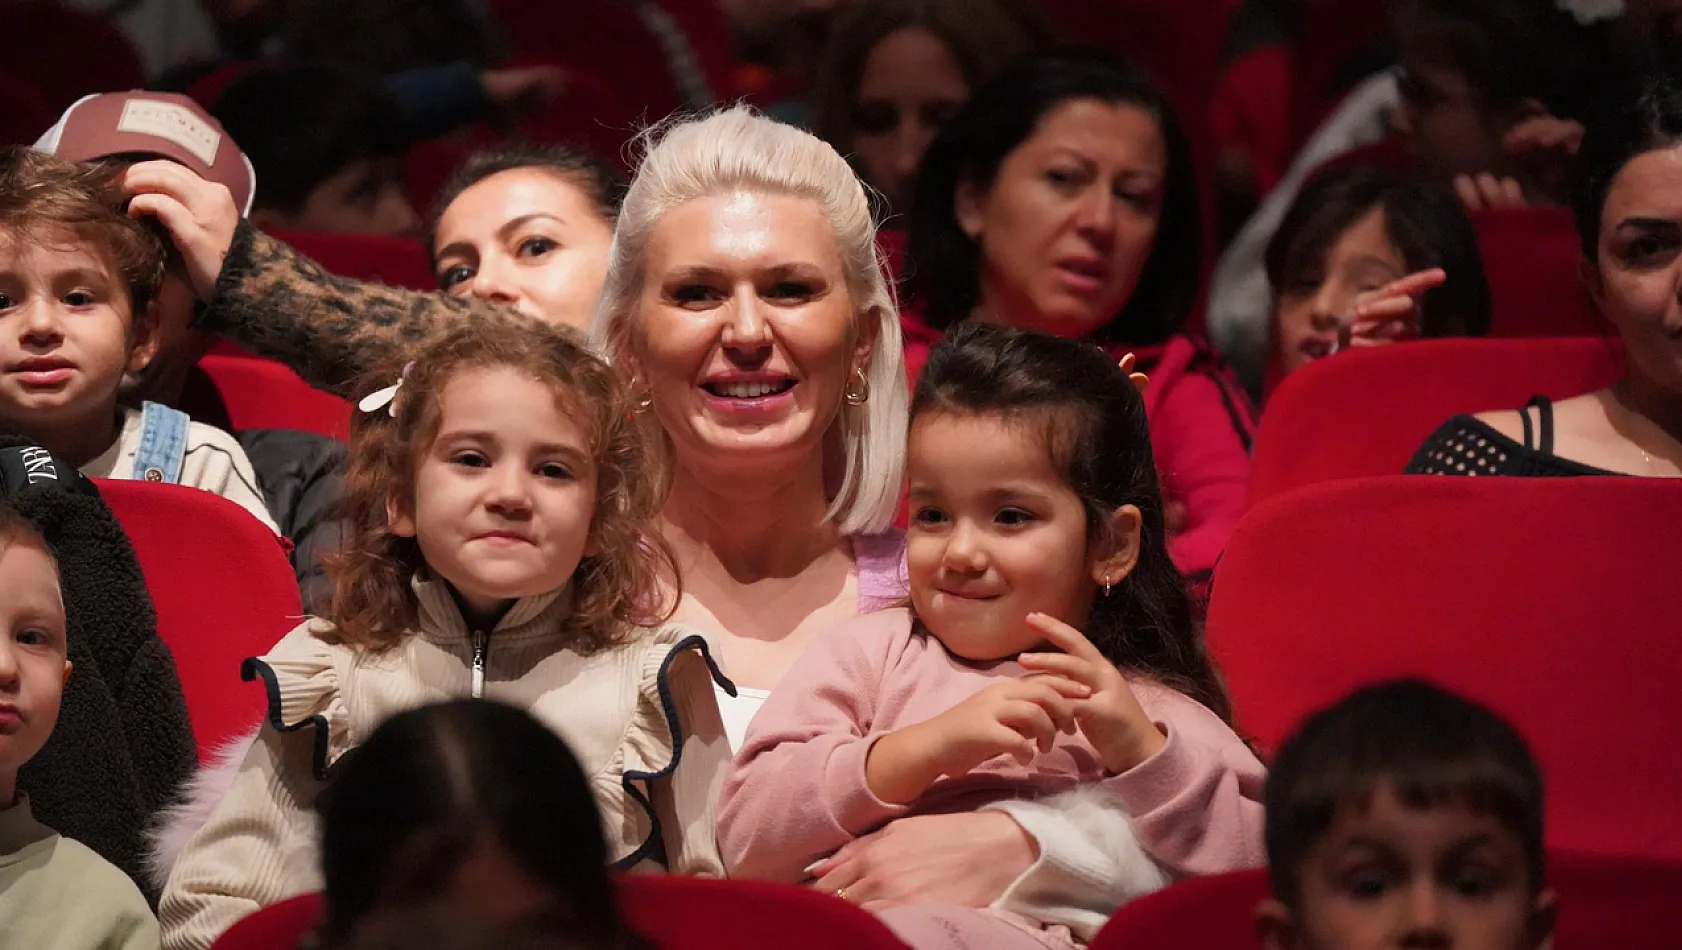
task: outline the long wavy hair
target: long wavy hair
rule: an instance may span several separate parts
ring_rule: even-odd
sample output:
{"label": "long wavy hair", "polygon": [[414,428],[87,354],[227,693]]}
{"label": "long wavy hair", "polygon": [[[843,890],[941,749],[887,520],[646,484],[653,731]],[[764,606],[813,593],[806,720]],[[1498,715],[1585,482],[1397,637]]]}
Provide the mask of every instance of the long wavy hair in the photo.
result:
{"label": "long wavy hair", "polygon": [[650,526],[661,505],[645,436],[632,417],[630,400],[622,381],[576,330],[528,320],[458,321],[421,346],[408,366],[390,365],[370,373],[361,390],[368,393],[402,379],[393,411],[360,412],[354,422],[346,483],[345,513],[350,526],[345,547],[323,559],[333,583],[327,640],[377,651],[396,645],[417,622],[417,605],[410,582],[428,569],[417,541],[391,531],[388,504],[415,511],[415,470],[439,432],[444,386],[462,372],[509,367],[549,384],[563,412],[585,424],[597,473],[596,503],[590,530],[599,553],[583,559],[574,574],[573,648],[585,653],[623,642],[629,627],[662,623],[676,607],[662,580],[679,576],[669,549]]}
{"label": "long wavy hair", "polygon": [[1142,523],[1139,555],[1133,570],[1109,593],[1096,597],[1085,634],[1112,663],[1186,694],[1231,723],[1231,701],[1209,655],[1194,612],[1188,584],[1168,554],[1163,497],[1150,440],[1143,399],[1124,371],[1096,345],[993,324],[969,322],[952,329],[932,350],[912,399],[912,425],[927,415],[990,416],[1022,422],[1042,433],[1053,464],[1084,504],[1088,538],[1108,531],[1113,513],[1126,504],[1138,508]]}

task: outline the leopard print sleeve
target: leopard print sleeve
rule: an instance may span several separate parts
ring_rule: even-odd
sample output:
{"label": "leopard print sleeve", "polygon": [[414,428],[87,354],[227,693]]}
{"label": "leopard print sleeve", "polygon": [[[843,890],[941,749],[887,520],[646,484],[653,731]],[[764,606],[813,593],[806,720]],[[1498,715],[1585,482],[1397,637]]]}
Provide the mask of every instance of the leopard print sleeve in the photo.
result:
{"label": "leopard print sleeve", "polygon": [[264,235],[242,221],[235,234],[212,297],[199,318],[199,328],[228,337],[266,357],[285,363],[314,387],[350,398],[360,376],[371,368],[390,364],[445,322],[456,319],[532,321],[511,308],[354,280],[333,274],[284,243]]}

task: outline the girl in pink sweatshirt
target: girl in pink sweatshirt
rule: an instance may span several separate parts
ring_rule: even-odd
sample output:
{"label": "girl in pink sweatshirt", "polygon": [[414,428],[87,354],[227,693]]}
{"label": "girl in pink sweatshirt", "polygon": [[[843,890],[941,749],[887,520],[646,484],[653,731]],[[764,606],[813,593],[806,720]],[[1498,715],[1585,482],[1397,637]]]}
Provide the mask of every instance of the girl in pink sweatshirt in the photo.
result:
{"label": "girl in pink sweatshirt", "polygon": [[1141,395],[1111,358],[1089,344],[986,324],[965,324],[933,350],[914,396],[910,448],[909,606],[865,615],[822,633],[755,718],[725,788],[718,833],[726,868],[733,876],[797,882],[823,874],[826,857],[903,815],[988,808],[1080,787],[1090,791],[1081,825],[1095,858],[1126,854],[1132,872],[1120,888],[1083,906],[1046,909],[1031,895],[1007,893],[990,907],[881,906],[843,885],[837,894],[876,911],[914,948],[1072,948],[1081,946],[1121,902],[1181,877],[1262,865],[1262,766],[1230,726],[1230,705],[1196,629],[1187,589],[1166,548],[1162,501]]}

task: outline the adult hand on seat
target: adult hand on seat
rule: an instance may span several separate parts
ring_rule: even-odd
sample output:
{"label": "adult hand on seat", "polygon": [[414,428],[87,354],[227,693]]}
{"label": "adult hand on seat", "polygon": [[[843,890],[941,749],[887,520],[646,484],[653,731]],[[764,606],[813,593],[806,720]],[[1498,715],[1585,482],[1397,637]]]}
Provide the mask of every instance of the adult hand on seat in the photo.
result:
{"label": "adult hand on seat", "polygon": [[197,296],[207,301],[213,293],[240,219],[240,213],[228,189],[223,185],[205,180],[183,165],[166,159],[136,163],[125,171],[122,184],[130,195],[129,214],[134,217],[153,217],[167,230],[173,243],[184,259],[189,279]]}
{"label": "adult hand on seat", "polygon": [[1036,843],[1013,819],[1000,811],[908,816],[849,843],[812,869],[815,890],[840,895],[870,910],[911,903],[982,908],[994,902],[1038,858]]}

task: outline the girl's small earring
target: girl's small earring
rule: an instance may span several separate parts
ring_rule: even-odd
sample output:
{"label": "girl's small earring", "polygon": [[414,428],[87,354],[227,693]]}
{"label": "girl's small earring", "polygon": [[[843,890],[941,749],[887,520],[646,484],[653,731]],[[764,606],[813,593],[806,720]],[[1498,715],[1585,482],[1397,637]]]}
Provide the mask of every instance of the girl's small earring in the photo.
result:
{"label": "girl's small earring", "polygon": [[1103,596],[1107,597],[1110,595],[1113,585],[1107,578],[1103,586]]}
{"label": "girl's small earring", "polygon": [[646,386],[639,377],[633,377],[631,381],[631,389],[637,395],[633,403],[633,411],[640,414],[649,410],[653,403],[651,389]]}

